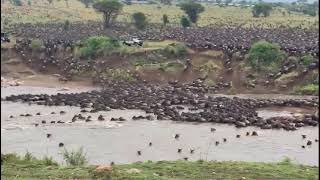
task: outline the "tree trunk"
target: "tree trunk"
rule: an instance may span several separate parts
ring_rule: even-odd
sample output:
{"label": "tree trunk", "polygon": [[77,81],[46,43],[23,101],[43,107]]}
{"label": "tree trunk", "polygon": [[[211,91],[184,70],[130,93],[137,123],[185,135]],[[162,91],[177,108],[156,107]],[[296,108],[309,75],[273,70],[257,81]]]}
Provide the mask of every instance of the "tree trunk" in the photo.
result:
{"label": "tree trunk", "polygon": [[106,13],[104,13],[104,27],[105,29],[109,27],[110,27],[110,16]]}

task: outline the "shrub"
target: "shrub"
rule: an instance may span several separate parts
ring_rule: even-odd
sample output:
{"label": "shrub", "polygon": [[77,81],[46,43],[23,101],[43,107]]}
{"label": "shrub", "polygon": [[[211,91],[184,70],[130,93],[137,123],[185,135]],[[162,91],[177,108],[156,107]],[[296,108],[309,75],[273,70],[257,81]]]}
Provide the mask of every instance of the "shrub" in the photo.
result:
{"label": "shrub", "polygon": [[203,74],[207,74],[211,72],[216,71],[220,68],[218,65],[211,61],[208,62],[204,64],[199,67],[200,72],[205,73]]}
{"label": "shrub", "polygon": [[141,30],[145,29],[147,25],[147,21],[146,17],[143,13],[139,12],[135,13],[132,16],[133,22],[136,28]]}
{"label": "shrub", "polygon": [[171,57],[176,57],[185,56],[187,53],[187,48],[184,44],[180,43],[172,43],[174,44],[167,45],[163,50],[165,55]]}
{"label": "shrub", "polygon": [[15,154],[11,153],[9,154],[1,154],[1,164],[8,162],[15,162],[21,159]]}
{"label": "shrub", "polygon": [[185,27],[190,27],[191,23],[189,19],[185,16],[182,16],[180,22],[182,26],[182,27],[187,28]]}
{"label": "shrub", "polygon": [[313,64],[314,58],[313,60],[313,56],[309,55],[306,55],[301,58],[301,63],[305,66],[307,66],[311,64],[312,62]]}
{"label": "shrub", "polygon": [[296,93],[303,95],[319,95],[319,85],[317,84],[309,84],[304,86],[303,86],[296,89],[295,90]]}
{"label": "shrub", "polygon": [[41,40],[37,39],[33,39],[35,40],[32,40],[30,44],[30,49],[31,47],[32,51],[38,51],[42,48],[43,44]]}
{"label": "shrub", "polygon": [[67,165],[72,166],[82,166],[88,163],[87,162],[86,156],[84,152],[82,146],[80,149],[76,151],[72,151],[70,152],[66,149],[64,149],[63,155],[63,159],[64,159]]}
{"label": "shrub", "polygon": [[249,51],[247,58],[248,63],[255,69],[259,71],[262,70],[270,71],[271,70],[276,70],[279,66],[284,57],[284,53],[280,50],[280,46],[275,44],[272,44],[268,42],[264,41],[260,41],[252,45],[251,49]]}
{"label": "shrub", "polygon": [[48,166],[58,166],[58,163],[54,161],[52,157],[45,156],[42,161],[43,161],[44,164]]}
{"label": "shrub", "polygon": [[80,57],[89,58],[97,57],[98,56],[103,55],[107,55],[111,53],[115,50],[120,47],[120,45],[118,41],[114,39],[108,37],[102,36],[95,36],[87,39],[84,43],[83,47],[82,47],[79,49],[80,53]]}
{"label": "shrub", "polygon": [[27,161],[31,161],[35,159],[35,157],[33,157],[33,155],[29,152],[27,151],[24,157],[24,160]]}

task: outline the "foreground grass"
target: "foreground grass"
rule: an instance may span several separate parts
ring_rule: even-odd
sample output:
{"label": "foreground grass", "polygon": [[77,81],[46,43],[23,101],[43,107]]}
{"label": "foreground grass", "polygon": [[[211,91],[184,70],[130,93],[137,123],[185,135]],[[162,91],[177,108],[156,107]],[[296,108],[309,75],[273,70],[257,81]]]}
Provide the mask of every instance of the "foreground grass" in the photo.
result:
{"label": "foreground grass", "polygon": [[280,163],[258,163],[236,162],[213,162],[199,161],[195,162],[183,161],[169,161],[151,162],[137,163],[125,165],[115,165],[112,172],[107,172],[99,173],[95,172],[93,166],[81,167],[70,166],[68,167],[60,166],[48,159],[40,160],[33,158],[18,158],[12,154],[9,158],[1,158],[1,179],[17,179],[21,180],[30,179],[34,180],[39,179],[116,179],[137,180],[141,179],[156,180],[169,180],[204,179],[226,179],[230,180],[235,179],[257,179],[262,180],[266,179],[297,180],[295,179],[304,180],[314,180],[318,179],[318,167],[314,167],[298,165],[294,165],[287,160]]}

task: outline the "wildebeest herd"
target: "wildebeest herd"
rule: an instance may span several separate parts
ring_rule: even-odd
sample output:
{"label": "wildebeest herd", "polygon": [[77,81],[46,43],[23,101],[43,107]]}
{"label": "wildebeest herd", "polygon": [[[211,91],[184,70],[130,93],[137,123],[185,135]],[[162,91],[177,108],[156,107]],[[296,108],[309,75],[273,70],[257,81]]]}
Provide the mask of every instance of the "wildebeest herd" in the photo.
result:
{"label": "wildebeest herd", "polygon": [[190,47],[196,49],[211,49],[222,50],[228,54],[232,54],[235,52],[247,52],[251,45],[258,40],[264,40],[279,44],[289,55],[293,55],[309,53],[315,57],[319,57],[319,46],[318,42],[319,36],[317,31],[295,28],[270,28],[270,29],[253,26],[249,28],[237,27],[232,26],[183,28],[175,27],[160,28],[152,26],[144,31],[138,31],[132,28],[127,24],[116,24],[112,27],[108,29],[103,29],[100,22],[89,22],[87,23],[79,23],[71,24],[69,28],[65,29],[63,24],[54,23],[50,24],[19,24],[12,27],[12,29],[16,36],[22,37],[57,40],[64,41],[67,43],[76,42],[91,36],[102,35],[106,35],[124,39],[130,37],[135,36],[145,40],[161,40],[170,39],[184,42]]}
{"label": "wildebeest herd", "polygon": [[[207,96],[208,88],[201,80],[197,80],[191,83],[185,84],[175,82],[171,82],[166,86],[161,86],[141,81],[133,83],[123,82],[115,82],[105,83],[105,90],[79,93],[50,95],[43,94],[37,95],[23,94],[25,95],[14,95],[6,97],[5,100],[10,101],[19,101],[38,104],[38,105],[57,106],[78,106],[84,109],[92,109],[87,112],[107,111],[111,109],[138,109],[143,110],[151,115],[149,119],[182,121],[183,122],[209,122],[233,124],[237,127],[256,126],[265,129],[277,128],[275,129],[295,130],[300,127],[307,126],[317,126],[319,118],[317,113],[311,114],[305,114],[301,116],[285,117],[276,117],[265,119],[258,116],[257,109],[267,107],[286,107],[290,106],[297,107],[308,107],[314,108],[318,107],[318,99],[304,100],[282,100],[264,99],[260,100],[235,98],[217,97]],[[133,120],[138,120],[139,118],[133,116]],[[181,112],[184,108],[188,112]]]}

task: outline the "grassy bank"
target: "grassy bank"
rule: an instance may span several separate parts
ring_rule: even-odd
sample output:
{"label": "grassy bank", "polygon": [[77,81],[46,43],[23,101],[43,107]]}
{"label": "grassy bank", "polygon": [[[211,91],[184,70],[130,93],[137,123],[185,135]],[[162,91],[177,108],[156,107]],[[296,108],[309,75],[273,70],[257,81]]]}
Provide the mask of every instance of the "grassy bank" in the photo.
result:
{"label": "grassy bank", "polygon": [[314,180],[318,179],[318,167],[305,166],[292,164],[289,160],[285,160],[279,163],[259,163],[237,162],[220,162],[210,161],[212,162],[200,161],[193,162],[185,161],[171,161],[151,162],[137,163],[125,165],[114,165],[111,172],[107,171],[97,173],[94,166],[60,166],[48,158],[41,160],[36,159],[29,156],[28,157],[20,158],[14,155],[6,156],[1,156],[1,178],[8,180],[13,179],[17,179],[21,180],[28,179],[85,179],[116,179],[136,180],[140,179],[157,180],[173,180],[200,179],[204,180],[209,179],[226,179],[230,180],[235,179],[260,179],[258,180],[270,179],[293,180],[291,179],[308,180]]}

